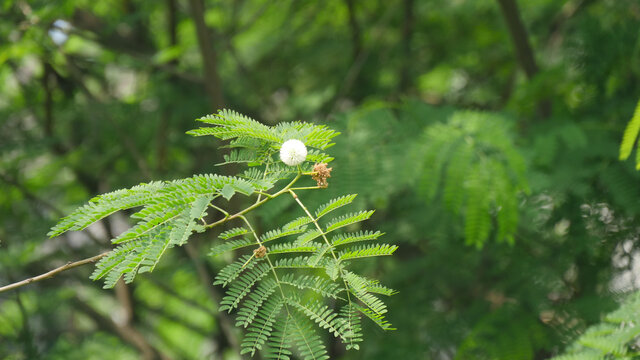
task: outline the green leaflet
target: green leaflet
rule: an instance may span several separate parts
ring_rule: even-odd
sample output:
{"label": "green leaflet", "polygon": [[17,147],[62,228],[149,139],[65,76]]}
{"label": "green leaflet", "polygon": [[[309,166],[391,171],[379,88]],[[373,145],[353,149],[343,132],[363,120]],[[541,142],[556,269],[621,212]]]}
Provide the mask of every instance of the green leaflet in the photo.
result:
{"label": "green leaflet", "polygon": [[353,201],[357,195],[353,194],[351,195],[347,195],[334,199],[327,203],[322,205],[317,209],[315,213],[316,219],[318,219],[327,214],[339,208],[347,205],[353,202]]}
{"label": "green leaflet", "polygon": [[[630,156],[639,133],[640,133],[640,101],[639,101],[633,114],[632,118],[625,129],[620,147],[619,156],[620,160],[626,160]],[[640,162],[636,160],[636,168],[640,170]]]}
{"label": "green leaflet", "polygon": [[349,233],[341,234],[337,235],[332,238],[332,245],[337,246],[357,242],[363,241],[374,240],[385,234],[378,231],[373,232],[371,231],[361,231],[356,233]]}
{"label": "green leaflet", "polygon": [[309,289],[325,297],[338,298],[338,294],[344,290],[339,285],[320,276],[308,275],[301,275],[297,276],[291,273],[287,273],[280,279],[280,283],[300,289]]}
{"label": "green leaflet", "polygon": [[252,323],[262,305],[277,289],[278,283],[272,279],[263,280],[251,293],[243,304],[243,306],[239,309],[237,319],[236,326],[241,326],[245,328]]}
{"label": "green leaflet", "polygon": [[340,337],[344,342],[349,335],[348,332],[349,328],[345,319],[339,316],[339,314],[329,309],[329,307],[316,301],[312,301],[305,303],[293,298],[288,298],[287,303],[308,317],[313,321],[317,323],[319,327],[328,331],[336,337]]}
{"label": "green leaflet", "polygon": [[250,291],[254,284],[266,275],[270,268],[267,264],[261,263],[253,269],[249,270],[233,283],[227,291],[227,295],[222,299],[219,310],[221,311],[228,310],[229,314],[234,308],[237,308],[240,302]]}
{"label": "green leaflet", "polygon": [[152,182],[152,183],[135,186],[130,189],[119,190],[109,193],[97,196],[92,199],[85,205],[77,209],[69,215],[65,217],[53,227],[47,235],[50,237],[55,237],[67,231],[75,231],[84,229],[89,225],[118,211],[132,208],[142,206],[155,196],[157,190],[165,185],[161,182]]}
{"label": "green leaflet", "polygon": [[392,255],[398,247],[394,245],[382,244],[378,244],[374,245],[356,246],[340,253],[339,260],[345,260],[369,257],[385,256]]}
{"label": "green leaflet", "polygon": [[235,250],[250,246],[257,246],[257,242],[254,240],[246,238],[242,238],[244,239],[231,240],[222,244],[217,245],[211,248],[209,255],[212,256],[216,256],[220,255],[229,251]]}
{"label": "green leaflet", "polygon": [[232,229],[225,231],[218,236],[219,239],[225,240],[242,235],[249,233],[249,230],[243,227],[237,227]]}
{"label": "green leaflet", "polygon": [[242,349],[240,354],[250,353],[252,357],[258,349],[259,351],[267,341],[273,329],[273,325],[284,304],[284,300],[277,297],[273,297],[266,302],[252,323],[247,332],[241,345]]}
{"label": "green leaflet", "polygon": [[352,213],[345,215],[339,217],[331,220],[326,226],[325,234],[327,233],[349,225],[369,219],[374,212],[373,209],[369,211],[361,211],[357,213]]}

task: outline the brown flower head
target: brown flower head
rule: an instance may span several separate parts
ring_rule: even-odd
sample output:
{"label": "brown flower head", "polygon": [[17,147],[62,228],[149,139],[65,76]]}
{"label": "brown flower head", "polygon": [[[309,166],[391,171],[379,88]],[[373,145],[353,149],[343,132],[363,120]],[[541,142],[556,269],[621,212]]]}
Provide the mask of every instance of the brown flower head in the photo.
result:
{"label": "brown flower head", "polygon": [[318,186],[324,188],[328,187],[327,178],[332,176],[330,174],[333,168],[327,168],[327,163],[316,163],[314,166],[313,171],[315,173],[312,177],[317,183]]}

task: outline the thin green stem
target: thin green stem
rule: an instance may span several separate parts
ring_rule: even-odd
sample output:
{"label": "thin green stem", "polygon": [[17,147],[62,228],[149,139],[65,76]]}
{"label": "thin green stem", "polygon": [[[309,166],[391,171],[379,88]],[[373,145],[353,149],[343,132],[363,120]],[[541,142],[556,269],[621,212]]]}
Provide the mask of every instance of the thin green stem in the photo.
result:
{"label": "thin green stem", "polygon": [[[286,298],[283,288],[276,271],[274,266],[270,259],[267,251],[265,258],[267,261],[273,274],[274,278],[279,289],[284,303],[285,308],[289,317],[291,317],[291,313],[285,300]],[[239,217],[243,220],[248,227],[251,232],[259,245],[263,247],[263,245],[256,233],[251,224],[245,216],[241,215]],[[244,267],[253,257],[253,256],[242,266]]]}
{"label": "thin green stem", "polygon": [[321,189],[324,187],[316,186],[308,186],[306,187],[294,187],[289,189],[292,190],[306,190],[317,189]]}
{"label": "thin green stem", "polygon": [[[270,162],[267,162],[265,166],[265,168],[263,176],[263,180],[265,179],[268,172],[268,167],[269,169]],[[259,191],[258,196],[256,202],[257,203],[259,203],[261,199],[261,197],[263,193]],[[269,197],[271,196],[265,193],[265,196]],[[271,159],[271,155],[269,155],[268,158]]]}
{"label": "thin green stem", "polygon": [[288,191],[292,196],[294,199],[312,221],[320,233],[325,242],[331,249],[330,248],[331,253],[336,261],[338,260],[333,249],[333,247],[327,238],[325,233],[315,218],[311,214],[304,204],[301,201],[297,195],[293,190],[293,188],[288,189]]}
{"label": "thin green stem", "polygon": [[[301,201],[295,192],[290,188],[288,191],[301,208],[303,209],[306,214],[312,221],[324,240],[328,247],[335,261],[337,262],[339,261],[334,251],[334,247],[329,241],[326,236],[326,234],[320,226],[315,217],[313,217],[305,205]],[[351,309],[351,302],[349,287],[344,277],[342,270],[341,269],[340,274],[344,284],[347,295],[348,302]]]}
{"label": "thin green stem", "polygon": [[221,212],[227,217],[229,216],[229,213],[223,209],[215,205],[210,203],[209,206]]}
{"label": "thin green stem", "polygon": [[224,218],[206,226],[206,228],[210,228],[214,227],[231,220],[239,217],[257,208],[263,204],[271,199],[275,198],[287,192],[298,180],[302,176],[299,172],[296,177],[286,186],[282,189],[269,197],[261,200],[246,208],[232,215],[227,216]]}
{"label": "thin green stem", "polygon": [[[258,196],[264,196],[268,198],[272,198],[273,196],[270,194],[265,192],[259,191],[255,192],[260,195]],[[256,202],[260,202],[258,201],[260,200],[256,201]]]}

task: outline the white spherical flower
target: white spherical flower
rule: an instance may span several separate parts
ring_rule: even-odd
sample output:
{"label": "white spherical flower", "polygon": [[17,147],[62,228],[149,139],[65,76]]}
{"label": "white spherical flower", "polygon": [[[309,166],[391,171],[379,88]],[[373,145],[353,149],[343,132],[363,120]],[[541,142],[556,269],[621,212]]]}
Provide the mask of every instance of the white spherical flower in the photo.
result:
{"label": "white spherical flower", "polygon": [[280,152],[280,159],[286,164],[290,166],[295,166],[300,164],[304,162],[306,158],[307,154],[307,149],[303,142],[295,139],[291,139],[283,143]]}

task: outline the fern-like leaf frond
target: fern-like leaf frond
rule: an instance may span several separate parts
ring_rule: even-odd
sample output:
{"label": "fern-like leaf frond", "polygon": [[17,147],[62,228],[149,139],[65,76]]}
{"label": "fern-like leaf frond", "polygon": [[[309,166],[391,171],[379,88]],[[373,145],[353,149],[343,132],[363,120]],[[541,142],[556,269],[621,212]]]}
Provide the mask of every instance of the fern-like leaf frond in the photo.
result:
{"label": "fern-like leaf frond", "polygon": [[283,299],[278,297],[271,297],[264,305],[258,313],[244,338],[241,347],[242,347],[241,354],[249,353],[253,356],[257,350],[260,350],[267,340],[273,329],[273,325],[284,304]]}
{"label": "fern-like leaf frond", "polygon": [[339,256],[339,260],[345,260],[361,258],[370,257],[387,256],[391,255],[399,248],[395,245],[383,244],[377,244],[375,245],[356,246],[350,249],[342,251]]}
{"label": "fern-like leaf frond", "polygon": [[65,217],[53,227],[47,235],[50,237],[58,236],[67,231],[75,231],[84,229],[91,224],[112,214],[118,211],[141,206],[148,202],[154,195],[156,191],[163,187],[163,182],[153,182],[148,184],[141,184],[128,189],[119,190],[109,193],[97,196],[92,199],[85,205],[77,209],[69,215]]}
{"label": "fern-like leaf frond", "polygon": [[361,231],[356,233],[351,233],[341,234],[337,235],[332,238],[332,242],[333,246],[337,246],[351,243],[372,240],[374,240],[385,234],[377,230],[376,232],[368,231]]}
{"label": "fern-like leaf frond", "polygon": [[233,309],[237,308],[241,300],[248,294],[250,290],[261,278],[265,276],[270,269],[269,265],[262,263],[257,266],[253,269],[246,272],[235,281],[233,283],[227,291],[227,296],[224,297],[220,303],[222,306],[218,309],[221,311],[228,310],[229,314]]}
{"label": "fern-like leaf frond", "polygon": [[349,204],[353,202],[353,201],[357,195],[353,194],[351,195],[346,195],[332,200],[327,203],[322,205],[316,210],[315,214],[316,220],[327,214],[339,208]]}
{"label": "fern-like leaf frond", "polygon": [[331,220],[326,226],[325,233],[328,233],[337,229],[356,223],[369,219],[373,214],[375,210],[370,210],[368,211],[359,211],[361,212],[347,214]]}
{"label": "fern-like leaf frond", "polygon": [[337,300],[339,294],[343,291],[340,286],[333,282],[318,276],[309,275],[297,276],[291,273],[285,275],[280,279],[280,283],[300,289],[300,290],[307,289],[311,290],[325,297],[329,297]]}
{"label": "fern-like leaf frond", "polygon": [[287,301],[292,307],[297,309],[302,313],[318,324],[323,329],[327,330],[336,337],[340,337],[344,342],[351,335],[345,328],[348,330],[347,322],[327,306],[314,300],[304,303],[297,299],[293,298],[289,298]]}

